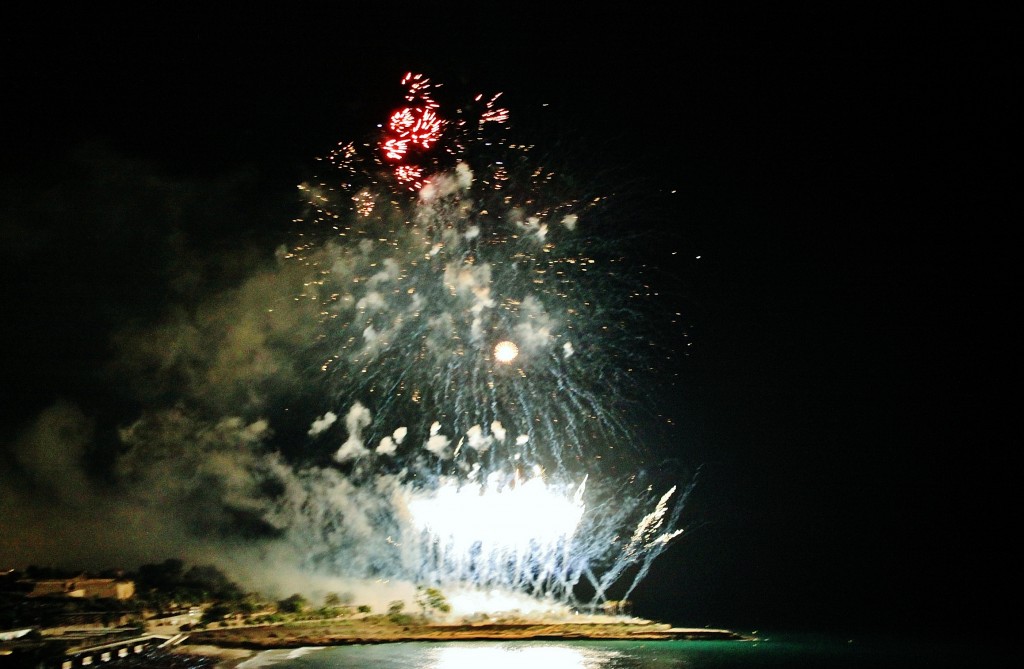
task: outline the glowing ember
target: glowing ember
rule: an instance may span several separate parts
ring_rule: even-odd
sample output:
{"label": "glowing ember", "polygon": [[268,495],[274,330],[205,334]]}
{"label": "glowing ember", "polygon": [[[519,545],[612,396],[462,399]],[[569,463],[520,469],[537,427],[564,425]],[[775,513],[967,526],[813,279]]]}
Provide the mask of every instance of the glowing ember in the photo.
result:
{"label": "glowing ember", "polygon": [[515,343],[506,340],[498,343],[494,349],[494,357],[499,362],[508,363],[515,359],[518,356],[519,350]]}
{"label": "glowing ember", "polygon": [[409,92],[405,98],[410,101],[420,101],[420,106],[402,108],[391,115],[387,126],[390,133],[381,139],[380,147],[386,159],[393,161],[405,161],[411,148],[416,147],[426,150],[439,140],[447,122],[434,111],[439,106],[430,96],[430,88],[429,79],[409,73],[402,82],[409,85]]}

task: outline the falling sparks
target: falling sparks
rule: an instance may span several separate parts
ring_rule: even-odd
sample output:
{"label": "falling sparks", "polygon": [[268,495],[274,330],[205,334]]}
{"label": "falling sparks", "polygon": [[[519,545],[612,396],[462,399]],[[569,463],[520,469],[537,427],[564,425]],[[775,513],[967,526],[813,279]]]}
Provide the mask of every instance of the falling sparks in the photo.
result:
{"label": "falling sparks", "polygon": [[423,173],[423,168],[412,161],[411,150],[428,151],[441,137],[448,122],[439,116],[437,109],[439,105],[431,96],[431,85],[428,78],[408,73],[401,82],[409,88],[405,99],[414,105],[407,106],[394,112],[387,123],[387,132],[379,141],[380,150],[386,160],[394,163],[394,173],[399,182],[405,184],[413,190],[419,190],[424,185],[420,179]]}
{"label": "falling sparks", "polygon": [[[305,549],[313,566],[349,575],[385,577],[423,583],[503,589],[573,603],[577,584],[585,580],[599,603],[630,567],[636,567],[627,594],[679,531],[676,525],[686,494],[673,498],[674,488],[655,502],[650,492],[612,484],[607,471],[626,472],[643,450],[618,401],[642,352],[629,301],[652,292],[615,271],[614,259],[596,267],[602,238],[588,228],[588,213],[603,205],[605,197],[571,196],[555,171],[531,161],[531,145],[505,140],[510,113],[498,105],[499,95],[476,95],[471,104],[452,112],[437,101],[431,80],[412,72],[402,79],[407,104],[392,113],[372,142],[344,142],[326,157],[333,173],[300,188],[309,206],[308,225],[322,233],[322,243],[306,242],[284,257],[309,271],[300,298],[316,301],[321,331],[307,351],[320,371],[333,412],[321,411],[309,434],[323,440],[334,432],[335,466],[330,475],[366,517],[367,535],[352,539],[358,513],[309,498],[294,511],[317,539]],[[372,555],[358,574],[351,553],[355,545]],[[348,416],[335,425],[328,416]]]}

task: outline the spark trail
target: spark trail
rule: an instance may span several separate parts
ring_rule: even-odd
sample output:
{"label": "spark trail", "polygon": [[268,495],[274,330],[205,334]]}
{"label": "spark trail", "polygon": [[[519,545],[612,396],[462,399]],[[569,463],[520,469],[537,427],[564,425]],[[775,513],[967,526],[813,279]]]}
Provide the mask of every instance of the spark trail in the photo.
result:
{"label": "spark trail", "polygon": [[[629,372],[645,364],[639,284],[624,268],[602,225],[604,196],[573,192],[559,174],[535,160],[535,147],[506,140],[510,112],[497,105],[500,95],[482,96],[449,114],[437,100],[437,87],[420,74],[405,76],[406,104],[393,112],[379,136],[362,143],[344,142],[326,157],[327,175],[299,186],[307,204],[302,240],[284,255],[283,262],[300,264],[308,275],[300,298],[319,304],[320,333],[306,354],[324,386],[330,411],[312,421],[311,437],[344,427],[348,437],[333,453],[334,465],[295,482],[290,509],[280,510],[293,537],[305,542],[315,566],[361,577],[388,577],[444,586],[505,590],[575,604],[577,587],[585,579],[596,604],[630,573],[627,595],[645,575],[651,563],[682,531],[677,524],[688,492],[655,494],[632,471],[648,452],[630,420],[627,401],[637,389]],[[352,550],[372,554],[369,559],[351,560]],[[345,506],[329,503],[343,495]]]}

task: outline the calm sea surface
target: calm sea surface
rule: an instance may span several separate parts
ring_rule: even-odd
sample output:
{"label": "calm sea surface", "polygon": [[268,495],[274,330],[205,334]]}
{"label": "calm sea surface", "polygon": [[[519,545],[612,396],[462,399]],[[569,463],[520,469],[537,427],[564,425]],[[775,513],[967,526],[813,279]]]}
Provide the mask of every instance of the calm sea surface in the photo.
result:
{"label": "calm sea surface", "polygon": [[863,640],[804,635],[765,636],[756,642],[729,641],[549,641],[405,643],[266,651],[244,662],[239,669],[266,667],[277,669],[704,669],[739,667],[814,668],[822,669],[959,667],[985,669],[992,667],[1021,666],[1020,661],[1012,662],[1004,647],[999,649],[989,644],[948,642],[940,644],[897,640]]}

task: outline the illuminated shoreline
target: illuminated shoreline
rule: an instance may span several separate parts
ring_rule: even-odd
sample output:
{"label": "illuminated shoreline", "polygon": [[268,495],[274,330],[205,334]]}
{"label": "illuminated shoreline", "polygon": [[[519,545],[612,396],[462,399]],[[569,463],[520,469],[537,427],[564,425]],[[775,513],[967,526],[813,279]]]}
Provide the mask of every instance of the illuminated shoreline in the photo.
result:
{"label": "illuminated shoreline", "polygon": [[541,622],[458,624],[410,624],[406,625],[374,624],[355,625],[349,624],[300,623],[202,631],[191,634],[185,644],[256,650],[326,646],[431,641],[586,640],[754,640],[748,636],[724,629],[694,628],[681,628],[662,623],[630,620],[625,622],[547,623]]}
{"label": "illuminated shoreline", "polygon": [[375,625],[351,626],[335,625],[333,631],[327,630],[333,626],[320,623],[293,623],[281,625],[212,630],[192,634],[173,652],[214,661],[214,669],[233,669],[259,653],[274,650],[412,642],[427,643],[506,641],[756,641],[756,638],[724,629],[694,628],[681,628],[645,620],[631,619],[627,622],[549,623],[501,623],[430,625],[424,624],[379,626]]}

